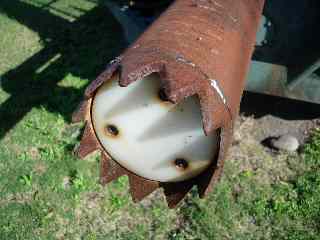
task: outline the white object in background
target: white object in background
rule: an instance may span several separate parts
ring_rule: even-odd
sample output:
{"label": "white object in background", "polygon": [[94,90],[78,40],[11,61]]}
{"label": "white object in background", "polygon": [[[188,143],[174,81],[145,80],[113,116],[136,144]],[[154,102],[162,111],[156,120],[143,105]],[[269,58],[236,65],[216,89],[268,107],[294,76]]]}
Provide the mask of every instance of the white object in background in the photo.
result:
{"label": "white object in background", "polygon": [[118,76],[116,75],[99,89],[93,101],[92,114],[93,125],[97,136],[100,142],[113,159],[128,170],[147,179],[163,182],[174,182],[189,179],[204,171],[214,160],[217,150],[217,131],[209,136],[205,136],[202,126],[200,107],[197,96],[190,97],[181,103],[176,105],[170,102],[162,100],[160,96],[160,79],[158,75],[153,74],[140,81],[135,82],[126,87],[119,87],[118,82]]}

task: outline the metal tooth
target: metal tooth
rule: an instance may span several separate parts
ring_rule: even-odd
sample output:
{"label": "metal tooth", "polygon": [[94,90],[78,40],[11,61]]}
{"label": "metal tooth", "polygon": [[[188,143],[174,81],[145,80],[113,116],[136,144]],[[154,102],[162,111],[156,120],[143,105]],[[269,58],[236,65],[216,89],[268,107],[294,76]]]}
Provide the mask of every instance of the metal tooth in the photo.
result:
{"label": "metal tooth", "polygon": [[162,185],[168,206],[170,208],[174,208],[184,199],[187,194],[192,188],[194,184],[192,181],[186,181],[184,182],[170,183],[166,183],[162,184]]}
{"label": "metal tooth", "polygon": [[118,69],[120,66],[120,61],[122,60],[122,56],[120,56],[115,59],[116,60],[111,61],[109,65],[106,70],[99,75],[96,80],[95,80],[89,85],[85,91],[85,97],[88,99],[92,99],[96,91],[100,86],[111,78],[113,74],[115,74]]}
{"label": "metal tooth", "polygon": [[80,145],[76,151],[75,152],[75,153],[78,157],[82,159],[89,155],[91,153],[97,150],[100,150],[100,144],[95,135],[92,125],[90,121],[86,121],[86,125],[85,128],[81,141]]}
{"label": "metal tooth", "polygon": [[80,103],[77,110],[76,110],[72,116],[72,122],[75,123],[81,122],[87,119],[88,119],[87,114],[89,111],[90,106],[91,104],[91,100],[89,99],[90,100],[85,100]]}
{"label": "metal tooth", "polygon": [[100,179],[100,183],[103,185],[105,185],[118,178],[122,176],[127,174],[127,170],[126,170],[113,160],[103,151],[101,155],[101,160]]}
{"label": "metal tooth", "polygon": [[130,191],[132,198],[134,202],[139,202],[154,191],[159,188],[159,183],[155,181],[148,180],[138,176],[131,173],[131,174],[128,175],[129,177]]}

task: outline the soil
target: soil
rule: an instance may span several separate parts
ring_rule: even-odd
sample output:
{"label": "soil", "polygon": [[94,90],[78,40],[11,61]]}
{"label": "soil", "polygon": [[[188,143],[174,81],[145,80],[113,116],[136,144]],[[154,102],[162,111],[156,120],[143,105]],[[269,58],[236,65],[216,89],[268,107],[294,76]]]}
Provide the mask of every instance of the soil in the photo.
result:
{"label": "soil", "polygon": [[236,126],[252,118],[251,129],[248,129],[253,137],[258,141],[261,142],[270,137],[278,137],[287,134],[291,135],[297,138],[300,144],[304,144],[308,139],[312,130],[320,126],[320,105],[301,101],[283,98],[260,94],[245,92],[241,105],[241,112]]}
{"label": "soil", "polygon": [[[260,181],[267,183],[274,183],[278,181],[287,180],[294,176],[301,164],[301,158],[299,151],[292,153],[274,150],[263,143],[270,138],[288,134],[297,138],[302,148],[309,139],[314,129],[320,127],[320,107],[319,105],[265,95],[246,92],[242,101],[240,114],[235,124],[234,139],[226,162],[230,160],[233,170],[230,177],[249,171],[257,173],[260,177]],[[229,175],[228,174],[225,168],[225,175]]]}

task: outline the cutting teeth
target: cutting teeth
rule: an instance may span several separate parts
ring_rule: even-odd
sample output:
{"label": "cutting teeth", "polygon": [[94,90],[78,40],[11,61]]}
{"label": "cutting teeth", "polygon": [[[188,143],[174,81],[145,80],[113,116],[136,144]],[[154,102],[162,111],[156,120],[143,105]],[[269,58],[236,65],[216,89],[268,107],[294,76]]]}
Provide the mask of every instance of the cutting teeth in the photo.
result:
{"label": "cutting teeth", "polygon": [[76,123],[81,122],[88,120],[90,120],[90,115],[89,117],[91,105],[92,99],[90,98],[91,99],[84,100],[80,103],[78,109],[73,113],[72,118],[72,122]]}
{"label": "cutting teeth", "polygon": [[[76,152],[80,158],[84,158],[91,153],[98,150],[101,152],[100,171],[100,184],[105,185],[125,175],[129,177],[130,193],[134,202],[140,201],[159,188],[163,188],[165,197],[170,208],[174,208],[186,195],[194,185],[200,186],[199,190],[206,188],[209,182],[204,183],[205,186],[201,187],[201,181],[208,178],[201,179],[201,177],[192,177],[192,171],[198,167],[204,168],[200,165],[206,163],[208,155],[200,153],[200,160],[190,157],[196,155],[189,148],[196,146],[194,150],[199,151],[199,146],[205,142],[206,147],[211,146],[215,139],[208,142],[207,137],[199,135],[200,130],[193,131],[192,129],[195,123],[201,130],[201,119],[192,114],[187,116],[185,110],[189,111],[196,108],[193,101],[182,104],[181,109],[176,105],[163,100],[158,92],[159,86],[150,82],[156,82],[153,76],[151,78],[136,86],[132,85],[134,90],[135,98],[133,101],[125,95],[129,105],[138,104],[138,108],[145,105],[140,103],[137,98],[140,97],[141,91],[147,91],[147,100],[151,95],[152,109],[159,109],[162,114],[160,120],[164,122],[163,117],[167,118],[167,114],[174,114],[179,108],[179,114],[187,118],[186,123],[182,118],[170,117],[169,127],[173,128],[172,121],[176,121],[182,124],[183,128],[179,129],[173,129],[167,133],[173,134],[177,134],[178,138],[187,131],[190,136],[194,136],[194,140],[185,146],[181,145],[176,154],[182,154],[182,157],[176,157],[169,161],[164,159],[164,162],[157,163],[157,167],[168,169],[174,173],[174,178],[183,179],[164,182],[143,177],[138,175],[122,165],[107,152],[105,147],[99,139],[93,118],[95,99],[99,94],[89,97],[81,103],[79,109],[73,116],[73,122],[85,121],[85,128],[80,145]],[[126,137],[122,132],[123,129],[120,128],[107,118],[108,124],[104,125],[103,131],[104,137],[110,141],[125,141]],[[110,81],[99,87],[103,90],[122,91],[117,89],[118,87]],[[123,115],[128,107],[120,105]],[[156,134],[153,139],[157,142],[151,142],[157,145],[158,141]],[[183,154],[189,154],[187,159],[183,157]],[[126,111],[131,113],[136,107]],[[114,111],[107,116],[115,116]],[[208,169],[209,175],[209,180],[211,175],[212,171]],[[161,101],[153,98],[155,94]],[[217,151],[216,147],[213,147],[212,152]],[[129,86],[124,88],[130,92]],[[146,169],[153,170],[148,165]],[[125,147],[122,151],[129,151]],[[166,137],[165,139],[160,141],[168,141]],[[188,106],[184,110],[183,106]],[[151,141],[149,140],[140,140],[141,141]],[[117,78],[115,75],[112,79]],[[108,104],[112,104],[108,100]],[[115,96],[118,95],[116,91]],[[190,122],[192,127],[190,129]],[[185,122],[183,126],[182,122]]]}
{"label": "cutting teeth", "polygon": [[75,152],[78,157],[83,158],[84,158],[93,152],[100,149],[100,144],[96,137],[91,123],[87,121],[84,132],[82,137],[80,146],[76,150]]}
{"label": "cutting teeth", "polygon": [[127,175],[128,173],[127,171],[111,158],[104,152],[102,152],[101,155],[101,162],[100,181],[102,185],[105,185],[109,183],[114,180],[115,180],[124,175]]}
{"label": "cutting teeth", "polygon": [[148,180],[131,173],[121,166],[116,162],[110,158],[107,154],[103,152],[102,154],[101,161],[100,184],[105,185],[115,180],[124,175],[127,175],[129,179],[130,193],[134,202],[138,202],[150,194],[158,188],[159,188],[159,182]]}
{"label": "cutting teeth", "polygon": [[82,137],[80,146],[75,150],[75,154],[82,159],[93,152],[100,149],[100,144],[94,132],[94,130],[91,121],[90,111],[92,100],[93,99],[88,99],[83,101],[82,101],[79,106],[77,111],[73,113],[72,120],[75,124],[76,123],[84,121],[85,123],[85,129]]}
{"label": "cutting teeth", "polygon": [[133,174],[128,174],[129,177],[130,191],[132,197],[134,202],[138,202],[145,198],[146,197],[158,188],[159,188],[159,182],[148,180]]}
{"label": "cutting teeth", "polygon": [[191,182],[180,182],[178,183],[165,183],[162,185],[168,206],[170,208],[175,208],[184,198],[191,189],[193,187],[193,183]]}

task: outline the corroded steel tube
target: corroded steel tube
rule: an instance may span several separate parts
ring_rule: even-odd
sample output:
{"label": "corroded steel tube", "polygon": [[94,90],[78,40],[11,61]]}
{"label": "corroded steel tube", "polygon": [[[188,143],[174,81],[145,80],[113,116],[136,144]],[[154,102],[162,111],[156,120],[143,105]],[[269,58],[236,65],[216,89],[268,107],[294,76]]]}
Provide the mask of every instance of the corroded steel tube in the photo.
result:
{"label": "corroded steel tube", "polygon": [[[238,112],[245,81],[254,47],[256,34],[263,6],[265,0],[176,0],[145,33],[120,56],[110,63],[108,67],[87,89],[85,93],[85,100],[75,117],[76,121],[81,118],[87,120],[87,127],[78,153],[82,157],[95,150],[101,150],[103,156],[101,176],[102,174],[102,182],[106,183],[119,176],[125,174],[129,175],[132,196],[135,200],[140,200],[158,187],[163,187],[170,207],[174,207],[195,184],[198,188],[199,196],[204,196],[211,190],[211,186],[219,179],[228,147],[231,141],[233,124]],[[140,81],[152,73],[159,73],[161,85],[168,100],[175,104],[188,97],[195,95],[199,98],[204,132],[208,135],[214,131],[220,131],[218,155],[209,168],[194,178],[176,183],[162,183],[141,178],[125,169],[115,162],[104,148],[100,144],[92,125],[91,106],[92,100],[100,87],[113,77],[115,73],[119,74],[119,85],[125,87],[136,81]]]}

